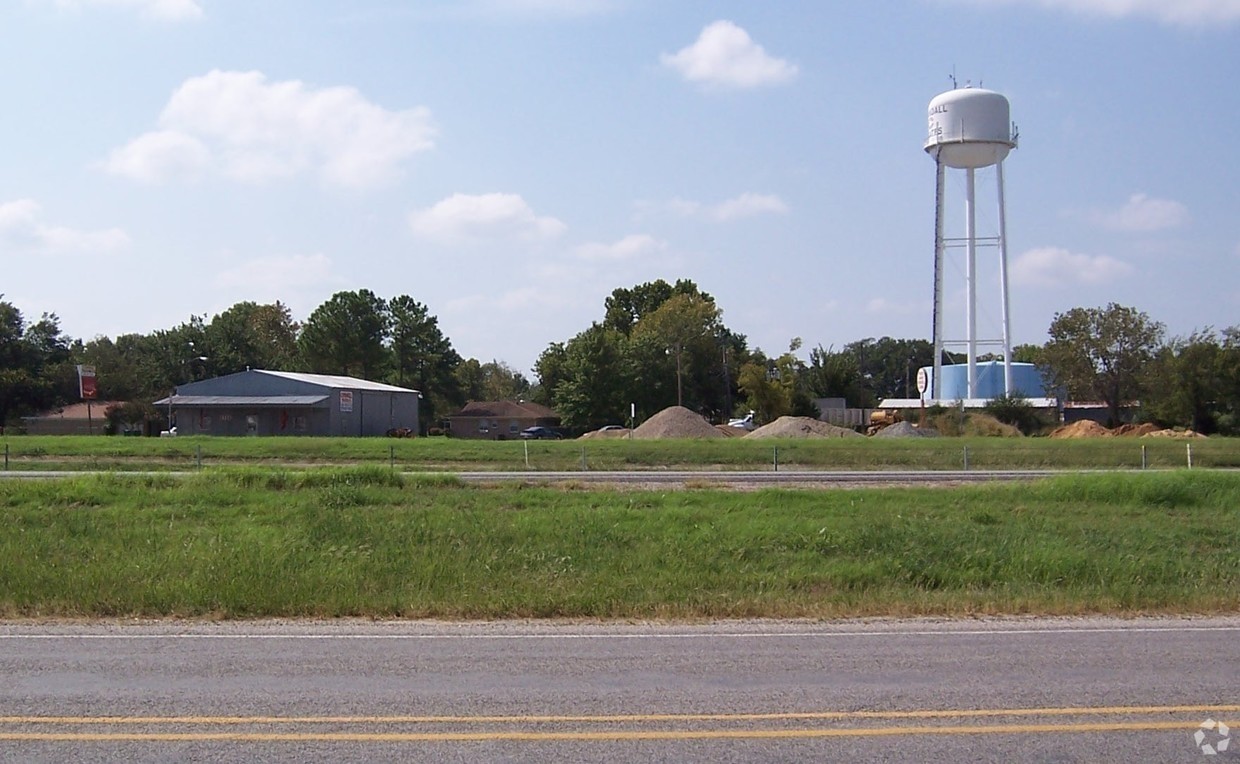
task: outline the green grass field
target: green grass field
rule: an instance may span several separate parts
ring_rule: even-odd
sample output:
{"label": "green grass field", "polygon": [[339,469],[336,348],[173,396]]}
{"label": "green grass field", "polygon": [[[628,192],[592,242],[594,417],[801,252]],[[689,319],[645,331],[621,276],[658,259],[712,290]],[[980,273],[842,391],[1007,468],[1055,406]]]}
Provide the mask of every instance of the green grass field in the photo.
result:
{"label": "green grass field", "polygon": [[239,438],[184,437],[173,439],[108,437],[12,436],[2,439],[8,470],[180,470],[198,467],[259,465],[291,468],[317,465],[392,466],[404,471],[513,470],[771,469],[777,461],[787,469],[961,469],[966,448],[971,469],[1057,468],[1070,469],[1136,469],[1142,467],[1143,447],[1149,468],[1185,467],[1190,444],[1195,467],[1240,468],[1240,438],[1214,438],[1185,441],[1148,438],[1110,438],[1067,440],[1035,438],[842,439],[594,440],[566,441],[479,441],[444,438],[395,439],[377,438]]}
{"label": "green grass field", "polygon": [[531,617],[621,618],[820,617],[896,615],[1217,613],[1240,611],[1240,475],[1202,470],[1067,476],[1028,483],[943,489],[602,491],[573,488],[462,485],[449,478],[410,478],[376,467],[303,470],[208,470],[187,477],[102,475],[48,481],[0,480],[0,617],[429,617],[457,619]]}

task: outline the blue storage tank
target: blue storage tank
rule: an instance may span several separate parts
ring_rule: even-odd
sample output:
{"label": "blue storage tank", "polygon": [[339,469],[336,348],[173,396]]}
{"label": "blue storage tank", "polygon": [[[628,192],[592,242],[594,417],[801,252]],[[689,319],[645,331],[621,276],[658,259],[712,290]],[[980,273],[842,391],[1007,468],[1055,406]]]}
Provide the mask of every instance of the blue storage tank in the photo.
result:
{"label": "blue storage tank", "polygon": [[[928,390],[925,398],[946,401],[968,399],[968,364],[942,365],[942,395],[937,394],[933,389]],[[1041,398],[1047,396],[1042,375],[1033,363],[1012,363],[1014,393],[1027,398]],[[987,399],[998,397],[1005,392],[1004,367],[1002,361],[977,362],[978,385],[976,398]],[[932,379],[933,367],[923,367],[928,379]]]}

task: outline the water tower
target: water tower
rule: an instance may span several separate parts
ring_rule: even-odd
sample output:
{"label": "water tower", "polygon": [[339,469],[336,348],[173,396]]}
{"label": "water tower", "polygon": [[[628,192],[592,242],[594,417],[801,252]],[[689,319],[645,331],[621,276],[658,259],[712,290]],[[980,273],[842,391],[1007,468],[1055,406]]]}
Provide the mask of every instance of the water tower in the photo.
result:
{"label": "water tower", "polygon": [[[1017,146],[1018,133],[1010,118],[1009,102],[1003,95],[986,89],[965,87],[948,91],[933,98],[928,106],[929,128],[924,150],[936,161],[936,194],[933,323],[934,361],[932,383],[933,397],[938,398],[942,388],[943,320],[943,267],[947,248],[964,248],[967,299],[964,342],[968,349],[967,385],[970,398],[977,398],[977,348],[980,341],[977,335],[977,247],[994,246],[998,252],[1005,390],[1009,395],[1014,389],[1010,358],[1009,316],[1003,162],[1012,148]],[[996,166],[998,226],[997,236],[978,239],[976,231],[975,170]],[[965,233],[962,238],[944,238],[945,177],[948,169],[964,171],[966,180]]]}

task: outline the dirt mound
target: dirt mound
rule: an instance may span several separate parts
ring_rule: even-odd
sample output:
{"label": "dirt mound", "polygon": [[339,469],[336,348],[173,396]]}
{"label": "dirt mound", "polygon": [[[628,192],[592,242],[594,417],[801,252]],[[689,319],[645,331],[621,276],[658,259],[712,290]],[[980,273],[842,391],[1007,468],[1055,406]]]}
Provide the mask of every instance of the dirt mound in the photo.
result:
{"label": "dirt mound", "polygon": [[1207,436],[1192,430],[1161,429],[1163,430],[1156,430],[1145,433],[1140,437],[1153,438],[1176,438],[1183,439],[1206,438]]}
{"label": "dirt mound", "polygon": [[1114,434],[1105,427],[1091,420],[1081,420],[1068,425],[1062,426],[1054,430],[1048,437],[1059,439],[1070,439],[1100,437],[1109,437]]}
{"label": "dirt mound", "polygon": [[832,438],[861,437],[859,433],[847,428],[840,427],[808,417],[783,416],[772,422],[756,429],[744,436],[748,438]]}
{"label": "dirt mound", "polygon": [[996,437],[1024,437],[1017,427],[1003,422],[988,413],[972,413],[967,417],[962,435],[969,436]]}
{"label": "dirt mound", "polygon": [[640,439],[685,438],[721,438],[726,436],[701,416],[684,407],[673,406],[659,412],[633,430],[633,437]]}
{"label": "dirt mound", "polygon": [[1138,437],[1159,431],[1159,427],[1151,423],[1143,423],[1141,424],[1123,424],[1111,431],[1114,436]]}
{"label": "dirt mound", "polygon": [[873,437],[891,438],[924,437],[939,437],[938,431],[932,428],[920,428],[907,421],[902,421],[883,428],[875,433]]}
{"label": "dirt mound", "polygon": [[620,428],[618,429],[599,430],[587,432],[581,435],[578,439],[616,439],[627,438],[630,431],[626,428]]}

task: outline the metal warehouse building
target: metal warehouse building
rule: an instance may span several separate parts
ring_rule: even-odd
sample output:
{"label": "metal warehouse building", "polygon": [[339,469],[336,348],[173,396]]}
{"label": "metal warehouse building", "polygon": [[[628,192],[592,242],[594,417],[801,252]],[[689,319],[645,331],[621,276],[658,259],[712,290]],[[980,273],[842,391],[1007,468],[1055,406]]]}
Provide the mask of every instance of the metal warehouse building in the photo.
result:
{"label": "metal warehouse building", "polygon": [[167,407],[170,421],[181,435],[222,435],[381,436],[393,429],[406,429],[418,433],[418,391],[350,377],[262,370],[247,371],[178,386],[171,396],[155,402],[158,407]]}

